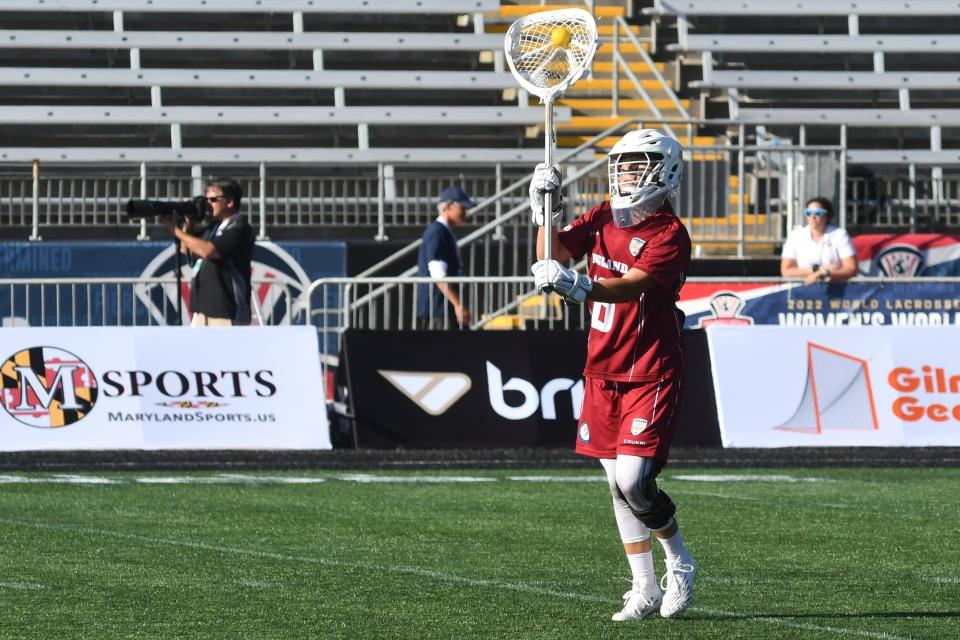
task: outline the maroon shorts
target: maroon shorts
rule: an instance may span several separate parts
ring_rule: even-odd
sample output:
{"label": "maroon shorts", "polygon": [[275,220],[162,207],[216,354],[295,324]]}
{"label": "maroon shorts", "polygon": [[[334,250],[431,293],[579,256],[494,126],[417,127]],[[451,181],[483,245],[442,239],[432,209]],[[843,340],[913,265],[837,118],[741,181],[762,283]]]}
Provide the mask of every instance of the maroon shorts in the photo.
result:
{"label": "maroon shorts", "polygon": [[672,377],[650,382],[628,383],[587,378],[577,436],[576,453],[598,458],[615,458],[618,454],[651,457],[665,464],[677,420],[684,385],[682,377]]}

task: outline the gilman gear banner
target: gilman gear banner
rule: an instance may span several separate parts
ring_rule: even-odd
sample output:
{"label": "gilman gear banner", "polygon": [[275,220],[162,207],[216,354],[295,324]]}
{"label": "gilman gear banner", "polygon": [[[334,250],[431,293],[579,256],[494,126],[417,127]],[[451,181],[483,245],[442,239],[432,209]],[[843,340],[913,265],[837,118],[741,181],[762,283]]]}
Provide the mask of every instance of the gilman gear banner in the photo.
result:
{"label": "gilman gear banner", "polygon": [[319,362],[316,330],[312,327],[241,327],[196,329],[173,327],[93,327],[85,328],[6,328],[0,334],[0,451],[67,449],[330,449],[330,441]]}
{"label": "gilman gear banner", "polygon": [[791,327],[713,325],[707,331],[722,441],[725,447],[911,446],[960,446],[960,348],[954,327]]}

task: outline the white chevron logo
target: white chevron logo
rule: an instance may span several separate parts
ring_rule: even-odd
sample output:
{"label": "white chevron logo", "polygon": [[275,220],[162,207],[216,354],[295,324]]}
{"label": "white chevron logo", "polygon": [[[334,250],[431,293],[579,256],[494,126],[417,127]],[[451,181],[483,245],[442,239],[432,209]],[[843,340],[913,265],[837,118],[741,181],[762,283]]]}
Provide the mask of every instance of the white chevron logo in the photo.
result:
{"label": "white chevron logo", "polygon": [[378,373],[428,414],[436,416],[443,414],[465,394],[472,387],[472,381],[466,374],[457,372],[425,372],[378,370]]}

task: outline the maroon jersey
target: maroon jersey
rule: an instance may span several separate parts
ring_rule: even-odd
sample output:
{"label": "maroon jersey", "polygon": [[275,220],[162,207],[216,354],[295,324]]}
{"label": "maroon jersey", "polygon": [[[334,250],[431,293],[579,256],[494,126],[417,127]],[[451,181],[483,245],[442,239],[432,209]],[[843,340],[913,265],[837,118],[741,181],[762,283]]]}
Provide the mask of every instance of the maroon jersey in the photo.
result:
{"label": "maroon jersey", "polygon": [[628,382],[651,381],[684,374],[681,338],[684,315],[675,305],[689,266],[691,243],[686,229],[669,208],[657,211],[640,224],[629,228],[618,228],[613,224],[609,200],[605,201],[563,229],[559,239],[575,259],[587,256],[589,277],[595,281],[621,277],[631,268],[641,269],[659,283],[635,300],[615,303],[590,302],[591,320],[586,364],[583,373],[585,377]]}

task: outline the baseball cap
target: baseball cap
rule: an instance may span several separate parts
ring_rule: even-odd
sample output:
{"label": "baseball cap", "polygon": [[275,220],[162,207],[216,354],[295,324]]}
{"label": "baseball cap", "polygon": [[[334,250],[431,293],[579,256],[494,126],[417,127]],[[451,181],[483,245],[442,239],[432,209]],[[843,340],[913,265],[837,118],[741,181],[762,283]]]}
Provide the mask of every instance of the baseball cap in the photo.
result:
{"label": "baseball cap", "polygon": [[456,186],[448,186],[441,191],[438,201],[440,203],[451,202],[455,202],[459,203],[466,208],[472,208],[476,206],[464,190]]}

